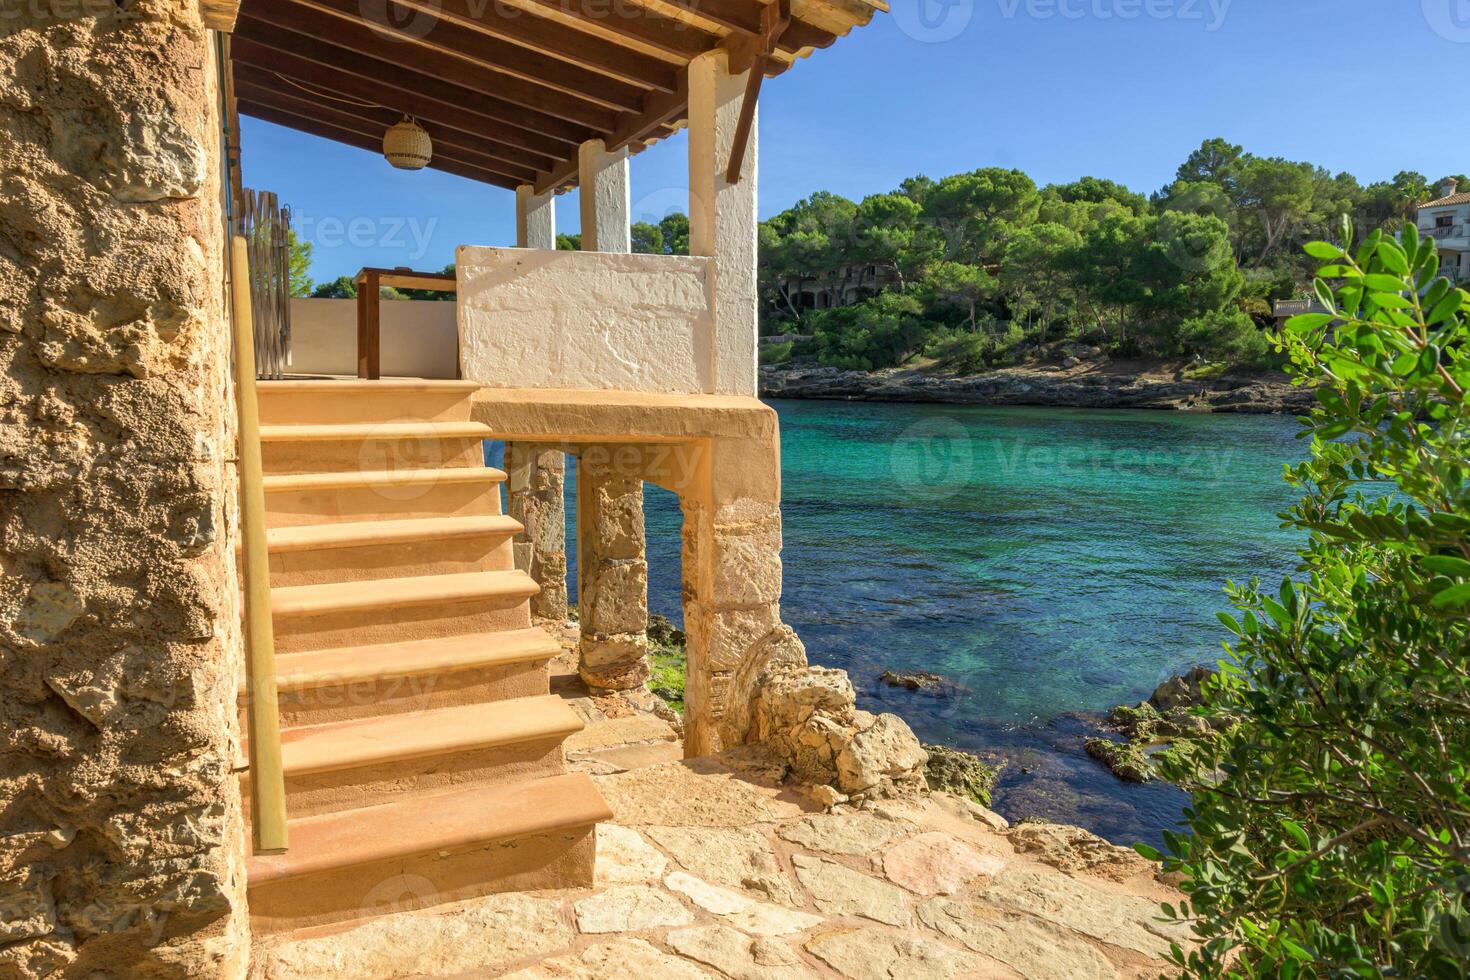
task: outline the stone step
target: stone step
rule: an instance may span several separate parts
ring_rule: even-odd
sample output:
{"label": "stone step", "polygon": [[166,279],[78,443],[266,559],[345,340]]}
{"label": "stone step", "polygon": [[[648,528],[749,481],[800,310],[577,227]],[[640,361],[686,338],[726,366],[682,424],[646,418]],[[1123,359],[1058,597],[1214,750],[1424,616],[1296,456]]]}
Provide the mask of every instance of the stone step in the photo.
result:
{"label": "stone step", "polygon": [[335,523],[318,525],[302,525],[269,529],[267,533],[267,550],[272,555],[295,552],[385,546],[397,544],[442,541],[460,538],[509,538],[524,529],[519,522],[504,515],[484,515]]}
{"label": "stone step", "polygon": [[271,611],[278,624],[283,619],[428,606],[448,605],[472,602],[509,604],[522,603],[539,591],[539,587],[525,572],[511,570],[381,579],[276,588],[271,591]]}
{"label": "stone step", "polygon": [[480,465],[447,468],[370,471],[355,470],[268,475],[264,480],[268,525],[273,528],[310,524],[473,515],[495,515],[503,512],[499,485],[507,479],[505,472]]}
{"label": "stone step", "polygon": [[468,421],[393,421],[320,424],[272,424],[260,426],[263,463],[267,474],[300,474],[351,471],[372,471],[484,466],[483,442],[494,434],[487,426]]}
{"label": "stone step", "polygon": [[449,421],[469,419],[472,394],[482,386],[474,382],[414,379],[389,379],[374,381],[346,379],[259,381],[257,388],[262,424],[343,423],[421,420]]}
{"label": "stone step", "polygon": [[370,767],[390,763],[554,739],[559,740],[584,728],[583,722],[562,698],[550,694],[485,704],[472,704],[406,714],[392,715],[285,730],[282,734],[282,765],[288,779],[309,774]]}
{"label": "stone step", "polygon": [[323,650],[277,656],[277,688],[282,693],[305,691],[316,688],[364,684],[404,677],[445,674],[474,669],[505,666],[551,659],[560,652],[560,644],[542,629],[533,627],[529,629]]}
{"label": "stone step", "polygon": [[614,815],[586,774],[565,774],[488,787],[456,788],[363,809],[292,819],[289,824],[290,848],[283,854],[250,856],[247,863],[252,924],[259,933],[366,919],[377,913],[428,907],[502,891],[590,887],[595,851],[593,828]]}

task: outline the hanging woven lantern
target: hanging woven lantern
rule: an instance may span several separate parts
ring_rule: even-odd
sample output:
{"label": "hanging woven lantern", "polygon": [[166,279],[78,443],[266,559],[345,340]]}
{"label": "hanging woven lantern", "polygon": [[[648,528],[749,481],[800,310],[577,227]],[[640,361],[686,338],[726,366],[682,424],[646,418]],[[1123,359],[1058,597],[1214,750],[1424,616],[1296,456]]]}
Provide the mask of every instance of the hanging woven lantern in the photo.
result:
{"label": "hanging woven lantern", "polygon": [[406,116],[386,131],[383,142],[383,151],[386,158],[394,168],[409,170],[423,169],[432,159],[432,142],[426,130],[410,117]]}

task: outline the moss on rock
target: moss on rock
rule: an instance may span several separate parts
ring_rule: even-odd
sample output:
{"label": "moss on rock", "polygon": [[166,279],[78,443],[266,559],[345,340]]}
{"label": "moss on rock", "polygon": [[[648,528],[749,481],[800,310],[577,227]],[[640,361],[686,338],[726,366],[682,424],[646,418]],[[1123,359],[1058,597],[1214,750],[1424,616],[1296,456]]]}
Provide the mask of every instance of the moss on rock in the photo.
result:
{"label": "moss on rock", "polygon": [[930,757],[925,772],[926,781],[931,791],[951,793],[971,799],[983,806],[990,807],[992,788],[1005,764],[990,765],[974,754],[940,745],[927,744],[923,747]]}

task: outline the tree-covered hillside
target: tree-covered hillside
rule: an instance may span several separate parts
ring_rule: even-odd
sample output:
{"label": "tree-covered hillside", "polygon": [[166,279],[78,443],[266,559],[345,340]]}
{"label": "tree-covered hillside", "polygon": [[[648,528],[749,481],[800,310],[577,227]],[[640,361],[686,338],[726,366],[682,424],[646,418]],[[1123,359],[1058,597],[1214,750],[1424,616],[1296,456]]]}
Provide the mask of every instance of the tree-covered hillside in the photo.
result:
{"label": "tree-covered hillside", "polygon": [[[813,335],[797,349],[830,365],[868,369],[923,362],[966,372],[1026,360],[1047,342],[1080,338],[1119,355],[1159,358],[1189,357],[1220,365],[1265,366],[1271,357],[1265,335],[1273,301],[1304,294],[1313,270],[1302,259],[1300,243],[1321,236],[1347,213],[1366,229],[1400,227],[1439,184],[1411,171],[1366,187],[1351,175],[1285,159],[1257,157],[1221,139],[1207,141],[1178,168],[1175,182],[1148,197],[1097,177],[1042,188],[1021,171],[987,168],[935,180],[919,175],[894,190],[855,202],[820,191],[761,225],[762,332]],[[789,345],[770,348],[767,359],[790,356]]]}

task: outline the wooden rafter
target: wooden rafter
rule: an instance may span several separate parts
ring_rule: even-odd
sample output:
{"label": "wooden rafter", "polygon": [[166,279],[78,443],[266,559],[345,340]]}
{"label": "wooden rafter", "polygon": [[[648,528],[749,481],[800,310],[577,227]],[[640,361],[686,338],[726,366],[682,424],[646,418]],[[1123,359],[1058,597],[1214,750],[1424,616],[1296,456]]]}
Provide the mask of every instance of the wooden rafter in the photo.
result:
{"label": "wooden rafter", "polygon": [[669,136],[688,114],[688,64],[705,53],[724,50],[734,71],[751,73],[726,179],[738,180],[763,79],[784,72],[801,52],[826,45],[885,6],[881,0],[820,5],[821,27],[794,14],[789,0],[243,0],[231,55],[245,108],[257,117],[365,149],[380,150],[382,132],[404,114],[418,119],[434,139],[433,167],[500,186],[529,184],[544,192],[575,184],[577,148],[595,138],[611,149],[641,150],[648,142]]}
{"label": "wooden rafter", "polygon": [[639,108],[647,88],[593,72],[446,21],[427,31],[376,25],[364,18],[359,0],[263,0],[250,7],[251,13],[271,23],[302,34],[337,38],[366,53],[373,53],[362,41],[372,41],[374,50],[383,51],[385,45],[400,48],[424,69],[459,68],[465,78],[488,79],[493,85],[503,84],[506,74],[536,87],[546,88],[621,112]]}
{"label": "wooden rafter", "polygon": [[726,182],[733,185],[739,182],[754,122],[755,112],[767,65],[781,37],[791,24],[791,0],[775,0],[762,10],[762,32],[749,65],[731,63],[731,71],[748,70],[747,83],[733,139],[726,174]]}
{"label": "wooden rafter", "polygon": [[[278,90],[263,89],[242,81],[237,87],[240,99],[252,107],[267,108],[305,118],[313,119],[378,141],[380,151],[383,133],[401,118],[388,111],[344,106],[329,108],[294,98]],[[485,152],[490,148],[471,135],[436,127],[428,130],[432,140],[434,157],[445,156],[527,183],[535,179],[537,171],[532,167],[504,160],[497,152]]]}
{"label": "wooden rafter", "polygon": [[[488,125],[503,124],[502,139],[533,149],[562,153],[596,134],[594,130],[545,115],[528,112],[501,100],[485,97],[435,77],[395,70],[394,66],[345,51],[317,55],[318,61],[236,36],[234,50],[239,63],[259,67],[313,87],[319,87],[415,114],[420,114],[413,104],[424,102],[481,116],[490,121]],[[516,133],[522,132],[526,135],[518,140]]]}
{"label": "wooden rafter", "polygon": [[477,96],[492,97],[541,114],[595,130],[610,129],[618,111],[566,93],[505,74],[481,69],[457,57],[395,41],[373,31],[360,21],[348,22],[329,17],[314,16],[307,9],[277,2],[257,8],[246,6],[238,23],[235,36],[335,66],[365,56],[384,65],[382,77],[389,80],[409,73],[441,79],[453,79],[453,84]]}
{"label": "wooden rafter", "polygon": [[[688,100],[687,71],[680,74],[679,84],[675,91],[650,100],[648,108],[639,116],[629,119],[604,139],[607,151],[615,151],[659,135],[672,123],[687,113]],[[578,158],[574,155],[553,169],[539,176],[534,185],[537,193],[560,189],[576,180],[578,169]]]}
{"label": "wooden rafter", "polygon": [[[240,106],[241,113],[282,126],[375,153],[381,154],[381,137],[374,139],[334,126],[268,107],[242,102]],[[428,168],[509,189],[523,182],[436,153]]]}
{"label": "wooden rafter", "polygon": [[470,116],[447,122],[425,114],[414,114],[374,105],[366,105],[354,100],[322,100],[327,93],[317,89],[314,95],[259,70],[241,66],[236,76],[236,84],[240,92],[248,94],[253,102],[307,115],[319,108],[329,108],[376,124],[384,131],[406,115],[413,115],[430,133],[436,144],[461,145],[504,162],[540,172],[554,165],[558,157],[526,150],[482,135],[485,127],[474,125],[476,117]]}
{"label": "wooden rafter", "polygon": [[568,29],[556,21],[488,0],[362,0],[364,5],[389,3],[464,29],[472,30],[560,60],[568,64],[663,91],[670,91],[673,86],[675,67],[592,34]]}

